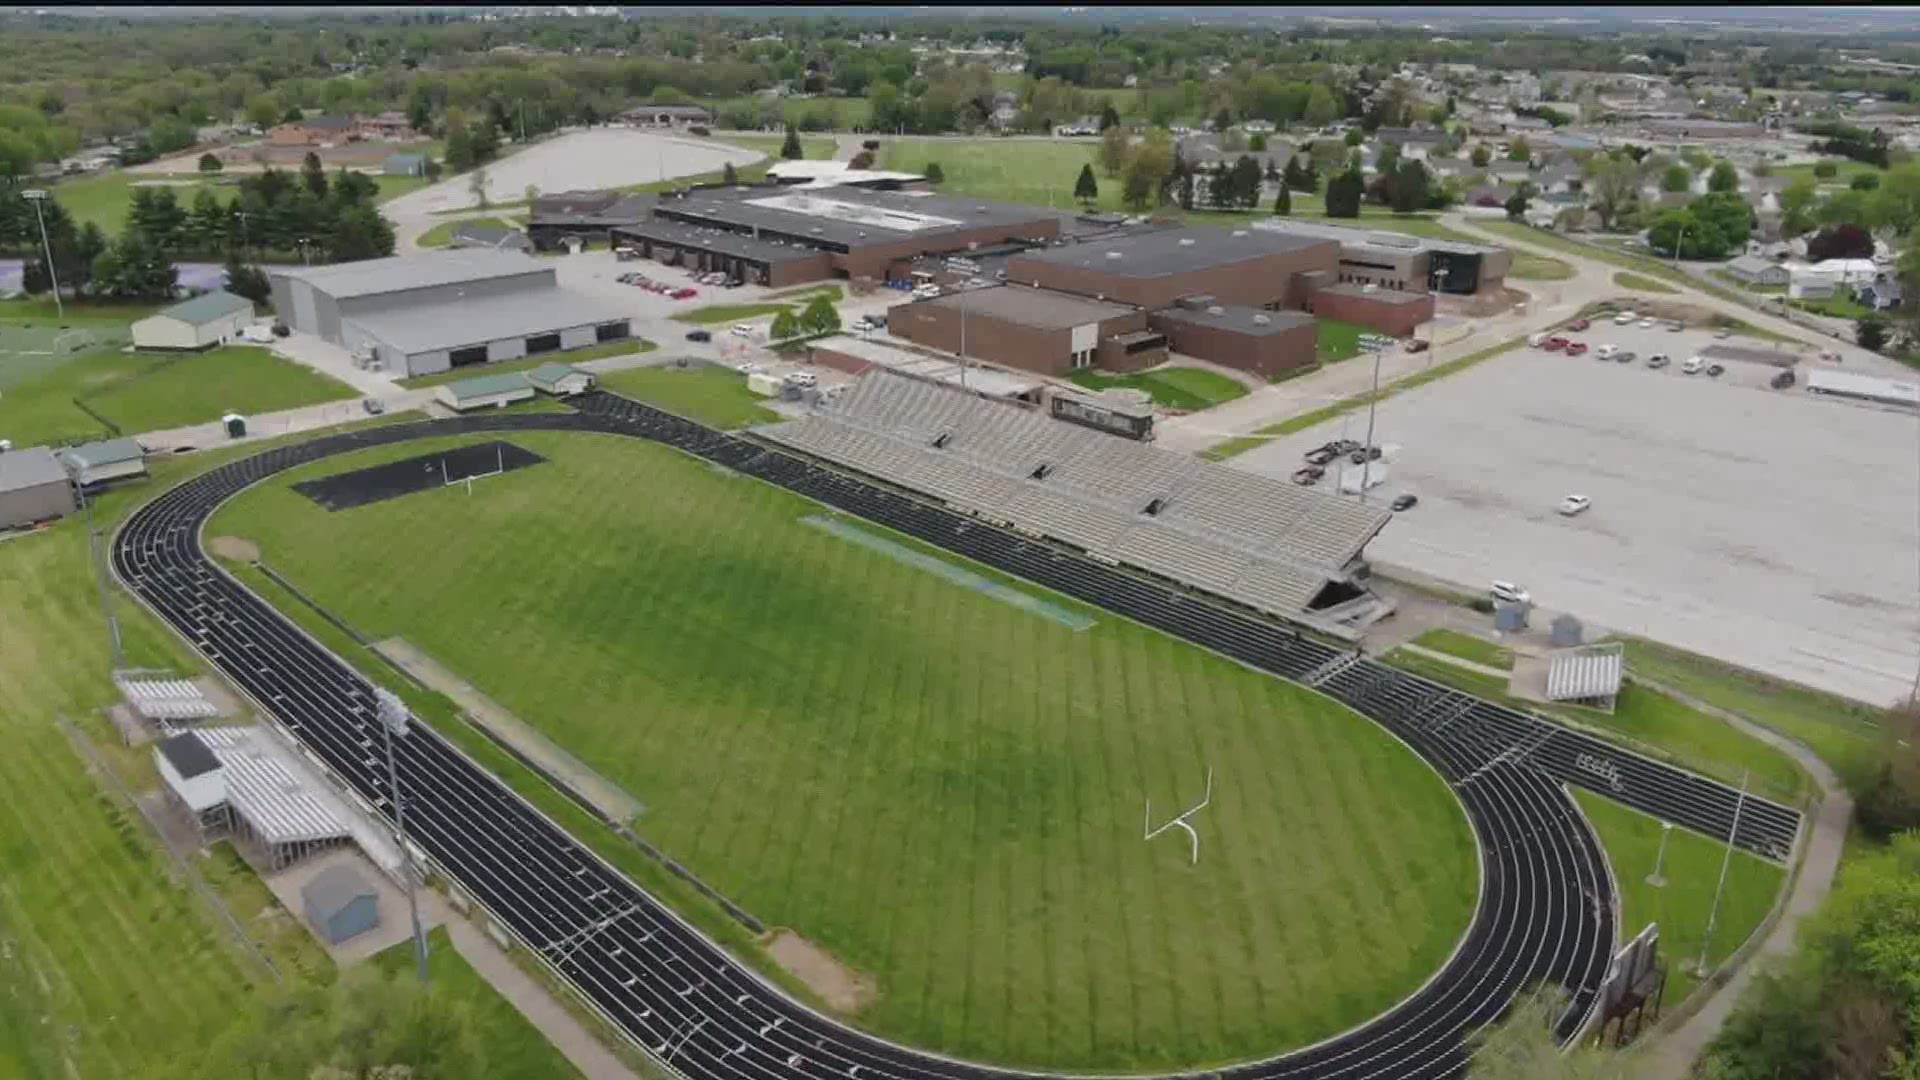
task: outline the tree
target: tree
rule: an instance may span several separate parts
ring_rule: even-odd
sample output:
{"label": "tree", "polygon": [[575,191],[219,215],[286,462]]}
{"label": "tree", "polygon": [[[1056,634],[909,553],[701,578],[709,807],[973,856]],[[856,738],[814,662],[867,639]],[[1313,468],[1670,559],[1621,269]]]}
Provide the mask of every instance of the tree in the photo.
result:
{"label": "tree", "polygon": [[1564,1052],[1554,1037],[1554,1024],[1567,1008],[1567,994],[1548,983],[1521,991],[1504,1019],[1474,1035],[1475,1047],[1468,1073],[1469,1080],[1625,1080],[1634,1075],[1635,1057],[1581,1046]]}
{"label": "tree", "polygon": [[1116,126],[1107,129],[1102,135],[1098,154],[1101,167],[1104,173],[1111,178],[1120,176],[1126,167],[1131,147],[1129,138],[1124,129]]}
{"label": "tree", "polygon": [[874,163],[874,155],[871,151],[861,150],[850,159],[847,166],[851,169],[858,170],[872,169]]}
{"label": "tree", "polygon": [[1282,183],[1279,187],[1273,206],[1273,214],[1280,216],[1290,216],[1291,206],[1290,194],[1286,185]]}
{"label": "tree", "polygon": [[1737,170],[1729,161],[1721,160],[1714,165],[1709,176],[1708,189],[1710,193],[1730,193],[1739,191],[1739,178]]}
{"label": "tree", "polygon": [[1636,198],[1639,184],[1638,170],[1632,162],[1606,155],[1597,155],[1588,162],[1586,169],[1587,188],[1593,209],[1600,215],[1603,230],[1611,231],[1619,218]]}
{"label": "tree", "polygon": [[822,334],[834,332],[841,328],[841,320],[829,293],[820,293],[807,303],[799,317],[799,322],[805,331],[812,334]]}
{"label": "tree", "polygon": [[1344,145],[1348,147],[1358,147],[1365,141],[1365,135],[1361,130],[1354,128],[1346,131],[1343,137]]}
{"label": "tree", "polygon": [[1661,189],[1669,193],[1685,193],[1690,190],[1692,181],[1692,172],[1684,165],[1676,163],[1667,167],[1663,174]]}
{"label": "tree", "polygon": [[177,272],[166,249],[138,229],[129,228],[121,238],[97,257],[92,268],[92,286],[95,294],[118,299],[143,300],[164,300],[170,298],[177,283]]}
{"label": "tree", "polygon": [[789,160],[800,160],[804,155],[804,151],[796,130],[790,123],[786,129],[785,137],[780,151],[782,159]]}
{"label": "tree", "polygon": [[938,162],[929,162],[924,169],[924,176],[929,183],[938,184],[944,182],[944,172]]}
{"label": "tree", "polygon": [[322,250],[327,258],[337,262],[390,256],[394,252],[395,238],[392,226],[374,207],[362,204],[343,211],[327,233],[321,238]]}
{"label": "tree", "polygon": [[1213,120],[1214,131],[1224,133],[1232,126],[1232,118],[1230,110],[1224,105],[1217,110]]}
{"label": "tree", "polygon": [[1791,237],[1801,235],[1814,227],[1811,211],[1817,200],[1817,190],[1812,180],[1799,180],[1787,186],[1777,198],[1782,212],[1782,234]]}
{"label": "tree", "polygon": [[1527,208],[1534,194],[1534,185],[1529,182],[1522,182],[1506,202],[1504,207],[1508,220],[1519,221],[1524,220]]}
{"label": "tree", "polygon": [[1470,163],[1476,168],[1485,168],[1491,163],[1491,152],[1485,144],[1476,144],[1470,154]]}
{"label": "tree", "polygon": [[267,304],[271,298],[271,286],[266,274],[257,267],[242,262],[237,252],[229,255],[225,268],[227,281],[226,290],[258,304]]}
{"label": "tree", "polygon": [[261,94],[248,99],[245,111],[245,116],[248,123],[263,130],[273,126],[283,113],[277,101],[272,94]]}
{"label": "tree", "polygon": [[1424,165],[1420,161],[1408,159],[1399,163],[1394,172],[1388,202],[1396,214],[1411,213],[1426,208],[1429,198],[1430,177]]}
{"label": "tree", "polygon": [[430,182],[437,182],[444,173],[445,166],[439,160],[429,159],[424,163],[424,172],[426,179]]}
{"label": "tree", "polygon": [[162,249],[176,248],[182,242],[188,218],[185,210],[179,206],[176,195],[171,188],[139,188],[134,191],[127,213],[127,232],[137,234],[150,243]]}
{"label": "tree", "polygon": [[303,183],[307,190],[317,197],[324,197],[328,189],[327,178],[317,153],[310,151],[303,158],[301,175]]}
{"label": "tree", "polygon": [[202,154],[198,160],[198,172],[210,174],[218,173],[223,170],[223,164],[217,156],[209,152]]}
{"label": "tree", "polygon": [[739,179],[735,167],[730,160],[724,164],[723,168],[722,183],[730,187],[738,185]]}
{"label": "tree", "polygon": [[1848,186],[1853,190],[1866,192],[1876,190],[1880,184],[1880,176],[1875,173],[1862,173],[1853,177]]}
{"label": "tree", "polygon": [[790,308],[785,308],[776,314],[770,330],[770,338],[775,341],[782,341],[797,337],[802,333],[799,320],[794,314]]}
{"label": "tree", "polygon": [[484,168],[478,168],[469,176],[468,189],[479,209],[484,210],[489,208],[488,171]]}
{"label": "tree", "polygon": [[1530,144],[1524,135],[1517,135],[1510,140],[1507,158],[1510,161],[1526,163],[1531,161],[1532,153]]}
{"label": "tree", "polygon": [[1364,175],[1356,164],[1329,181],[1325,197],[1326,213],[1328,217],[1349,218],[1358,218],[1365,189]]}
{"label": "tree", "polygon": [[1310,91],[1303,118],[1306,124],[1315,128],[1323,128],[1337,120],[1342,114],[1340,106],[1327,86],[1320,82],[1315,82]]}
{"label": "tree", "polygon": [[1820,179],[1832,179],[1837,175],[1838,169],[1837,164],[1831,161],[1821,161],[1816,163],[1813,168],[1813,175]]}
{"label": "tree", "polygon": [[1267,136],[1263,133],[1255,133],[1248,139],[1248,148],[1252,151],[1258,153],[1263,153],[1266,151],[1268,144]]}
{"label": "tree", "polygon": [[1074,197],[1089,207],[1098,199],[1098,187],[1091,163],[1084,163],[1074,186]]}
{"label": "tree", "polygon": [[1874,251],[1874,240],[1865,228],[1851,223],[1845,223],[1828,226],[1822,229],[1807,241],[1807,257],[1809,261],[1818,262],[1833,258],[1871,258]]}
{"label": "tree", "polygon": [[1120,123],[1120,118],[1116,108],[1110,100],[1104,104],[1100,115],[1099,128],[1102,133],[1118,127]]}

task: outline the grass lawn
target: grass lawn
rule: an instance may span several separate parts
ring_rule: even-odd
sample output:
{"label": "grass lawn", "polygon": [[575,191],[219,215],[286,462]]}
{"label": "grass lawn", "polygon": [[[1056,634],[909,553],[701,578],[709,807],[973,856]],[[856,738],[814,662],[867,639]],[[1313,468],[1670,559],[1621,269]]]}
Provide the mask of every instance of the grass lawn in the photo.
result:
{"label": "grass lawn", "polygon": [[1315,322],[1317,335],[1316,358],[1318,363],[1323,364],[1345,360],[1360,354],[1359,342],[1361,335],[1369,331],[1366,327],[1330,318],[1317,318]]}
{"label": "grass lawn", "polygon": [[1634,674],[1652,679],[1699,700],[1727,710],[1800,741],[1814,751],[1855,789],[1876,762],[1880,736],[1878,709],[1676,649],[1638,639],[1625,640],[1628,667]]}
{"label": "grass lawn", "polygon": [[1858,320],[1871,316],[1874,312],[1856,299],[1850,292],[1846,293],[1837,292],[1834,296],[1821,300],[1792,300],[1788,302],[1793,306],[1812,313],[1839,319]]}
{"label": "grass lawn", "polygon": [[1577,273],[1571,264],[1551,257],[1516,251],[1507,277],[1518,280],[1556,281],[1570,279]]}
{"label": "grass lawn", "polygon": [[[95,175],[61,180],[50,189],[51,196],[74,217],[76,224],[96,223],[113,239],[122,229],[136,182],[155,187],[164,186],[172,189],[180,205],[190,208],[201,188],[209,188],[229,203],[239,195],[237,181],[240,175],[205,177],[199,174],[161,175],[137,174],[124,170],[114,170]],[[378,186],[377,201],[383,203],[426,185],[425,177],[404,177],[369,174]],[[297,173],[297,167],[286,171]]]}
{"label": "grass lawn", "polygon": [[[785,140],[784,134],[750,134],[734,135],[714,135],[714,141],[758,152],[771,159],[779,160]],[[804,159],[825,160],[833,158],[837,147],[837,140],[828,137],[802,135],[800,139]]]}
{"label": "grass lawn", "polygon": [[1601,245],[1581,243],[1556,233],[1511,222],[1487,219],[1474,221],[1474,227],[1524,243],[1559,251],[1570,256],[1590,258],[1669,283],[1692,288],[1735,302],[1744,300],[1737,291],[1694,278],[1659,261]]}
{"label": "grass lawn", "polygon": [[443,222],[435,225],[422,234],[416,242],[416,246],[426,248],[442,248],[450,245],[456,229],[468,225],[506,229],[511,229],[516,227],[513,223],[496,217],[483,217]]}
{"label": "grass lawn", "polygon": [[733,429],[783,420],[782,415],[764,407],[766,399],[749,391],[744,376],[723,368],[701,365],[683,369],[675,367],[649,367],[609,373],[600,381],[603,388],[630,398],[656,405],[671,412],[723,429]]}
{"label": "grass lawn", "polygon": [[[866,125],[871,115],[870,105],[865,97],[813,97],[781,100],[781,115],[785,122],[798,126],[808,117],[825,120],[824,129],[845,131]],[[699,102],[715,112],[717,118],[730,106],[743,105],[757,109],[765,103],[757,97],[744,97],[703,99]],[[783,138],[784,134],[774,134],[774,138]]]}
{"label": "grass lawn", "polygon": [[1676,294],[1678,290],[1663,282],[1643,275],[1625,271],[1616,271],[1612,279],[1615,284],[1625,288],[1644,292],[1664,294]]}
{"label": "grass lawn", "polygon": [[[288,489],[290,482],[423,452],[419,444],[381,448],[284,474],[227,505],[211,528],[257,540],[275,565],[370,637],[402,634],[646,802],[637,830],[770,924],[791,926],[875,979],[881,992],[857,1022],[890,1036],[969,1057],[1080,1068],[1131,1069],[1221,1061],[1301,1045],[1347,1028],[1418,987],[1453,949],[1475,897],[1472,838],[1446,786],[1383,732],[1324,699],[1100,612],[1079,632],[802,523],[818,506],[651,444],[549,433],[514,436],[549,461],[496,480],[482,498],[433,492],[330,515]],[[1163,810],[1196,797],[1207,765],[1217,772],[1199,867],[1177,840],[1147,844],[1134,832],[1145,796]],[[481,541],[450,561],[439,539],[450,531]]]}
{"label": "grass lawn", "polygon": [[[1209,461],[1221,461],[1264,445],[1273,438],[1309,428],[1366,406],[1375,399],[1375,391],[1368,391],[1258,429],[1254,433],[1228,439],[1203,451],[1200,456]],[[1384,400],[1392,396],[1458,372],[1494,356],[1524,344],[1524,338],[1515,338],[1462,357],[1435,365],[1379,389],[1378,400]],[[1332,320],[1318,320],[1323,326]]]}
{"label": "grass lawn", "polygon": [[1485,666],[1510,670],[1513,663],[1513,653],[1505,647],[1468,634],[1442,628],[1428,631],[1415,639],[1414,644],[1433,651],[1445,653]]}
{"label": "grass lawn", "polygon": [[1712,270],[1711,276],[1737,289],[1742,289],[1757,296],[1780,297],[1786,293],[1787,287],[1783,285],[1759,285],[1746,282],[1723,270]]}
{"label": "grass lawn", "polygon": [[81,399],[128,435],[215,420],[228,410],[249,414],[275,411],[358,396],[347,384],[275,355],[266,349],[247,346],[224,346],[197,355],[157,357],[145,355],[130,357],[138,364],[126,377]]}
{"label": "grass lawn", "polygon": [[679,322],[707,326],[750,320],[770,315],[776,315],[783,310],[791,310],[798,314],[815,295],[825,295],[837,304],[842,298],[841,286],[834,285],[823,288],[810,288],[780,295],[791,296],[790,300],[770,300],[750,303],[712,304],[674,313],[670,318]]}
{"label": "grass lawn", "polygon": [[473,367],[464,367],[437,373],[398,380],[396,384],[405,389],[425,388],[477,377],[530,370],[548,363],[571,364],[613,356],[648,353],[657,348],[656,343],[643,339],[631,339],[624,341],[608,342],[559,353],[548,353]]}
{"label": "grass lawn", "polygon": [[[523,1015],[492,989],[455,949],[444,927],[429,930],[429,984],[434,997],[448,999],[471,1010],[476,1021],[471,1029],[481,1037],[480,1059],[487,1063],[488,1075],[509,1078],[578,1078],[582,1074]],[[415,969],[412,939],[378,953],[371,961],[391,976],[413,978]]]}
{"label": "grass lawn", "polygon": [[1676,827],[1672,832],[1662,869],[1666,884],[1657,888],[1646,882],[1658,858],[1662,828],[1658,820],[1576,787],[1574,795],[1606,850],[1620,896],[1620,935],[1623,942],[1652,922],[1661,926],[1660,953],[1669,973],[1664,1009],[1677,1007],[1700,983],[1690,970],[1700,956],[1723,863],[1728,866],[1727,883],[1715,924],[1708,957],[1710,966],[1724,962],[1759,926],[1773,907],[1786,873],[1784,868],[1739,850],[1727,865],[1725,844]]}
{"label": "grass lawn", "polygon": [[922,173],[929,163],[938,162],[946,179],[938,187],[941,192],[1070,210],[1077,205],[1072,193],[1082,165],[1093,163],[1099,190],[1096,209],[1121,211],[1122,179],[1105,177],[1098,162],[1099,145],[1096,141],[1026,140],[991,138],[972,140],[938,140],[919,138],[884,138],[876,163],[882,169]]}
{"label": "grass lawn", "polygon": [[311,933],[302,917],[282,907],[277,898],[228,841],[220,841],[196,862],[199,873],[222,897],[231,912],[284,977],[319,984],[329,983],[337,976],[337,966]]}
{"label": "grass lawn", "polygon": [[1127,375],[1116,375],[1090,370],[1077,371],[1070,376],[1073,382],[1088,389],[1133,388],[1147,391],[1156,403],[1168,408],[1196,411],[1245,396],[1248,389],[1231,378],[1198,368],[1163,367],[1155,370]]}
{"label": "grass lawn", "polygon": [[1870,164],[1849,159],[1830,159],[1837,167],[1836,175],[1831,178],[1820,178],[1813,173],[1817,163],[1810,162],[1787,166],[1774,166],[1772,175],[1789,185],[1804,179],[1812,181],[1817,185],[1831,185],[1845,187],[1857,176],[1865,174],[1876,174],[1884,176],[1886,170]]}

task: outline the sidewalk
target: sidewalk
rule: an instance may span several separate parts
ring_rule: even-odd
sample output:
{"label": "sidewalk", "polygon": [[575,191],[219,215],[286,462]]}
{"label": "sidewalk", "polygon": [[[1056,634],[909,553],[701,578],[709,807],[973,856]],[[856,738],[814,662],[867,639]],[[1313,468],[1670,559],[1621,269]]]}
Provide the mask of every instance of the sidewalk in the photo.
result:
{"label": "sidewalk", "polygon": [[[230,439],[220,421],[138,434],[134,437],[151,454],[235,445],[370,419],[359,399],[347,399],[288,410],[246,416],[247,435]],[[382,399],[390,413],[423,408],[434,399],[432,389],[388,393]]]}

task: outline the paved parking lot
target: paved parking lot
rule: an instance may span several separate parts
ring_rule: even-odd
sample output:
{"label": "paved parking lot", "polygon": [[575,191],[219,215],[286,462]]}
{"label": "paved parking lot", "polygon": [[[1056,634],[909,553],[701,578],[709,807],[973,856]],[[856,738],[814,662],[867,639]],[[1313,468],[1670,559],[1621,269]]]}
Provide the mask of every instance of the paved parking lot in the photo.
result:
{"label": "paved parking lot", "polygon": [[[486,166],[489,199],[497,203],[523,200],[528,184],[550,192],[619,187],[720,171],[728,161],[740,167],[760,160],[763,154],[689,136],[649,132],[614,126],[575,131],[529,146]],[[401,218],[474,206],[470,176],[458,176],[401,197],[382,207],[388,217]]]}
{"label": "paved parking lot", "polygon": [[[1715,341],[1705,333],[1617,328],[1608,324],[1578,336],[1594,344],[1613,341],[1642,355],[1630,366],[1524,348],[1381,403],[1375,441],[1388,451],[1388,479],[1371,498],[1414,492],[1421,502],[1389,525],[1368,551],[1383,568],[1401,566],[1475,590],[1494,577],[1522,582],[1542,606],[1575,612],[1591,624],[1638,634],[1860,699],[1888,703],[1911,689],[1920,653],[1920,420],[1910,414],[1764,386],[1774,367],[1735,362],[1721,379],[1679,374],[1679,361]],[[1343,434],[1337,419],[1232,460],[1234,466],[1284,476],[1299,466],[1303,452]],[[1593,508],[1577,518],[1560,517],[1553,508],[1569,492],[1590,495]],[[1673,367],[1649,371],[1643,359],[1655,347],[1676,357]],[[1343,423],[1348,437],[1364,438],[1364,410]]]}

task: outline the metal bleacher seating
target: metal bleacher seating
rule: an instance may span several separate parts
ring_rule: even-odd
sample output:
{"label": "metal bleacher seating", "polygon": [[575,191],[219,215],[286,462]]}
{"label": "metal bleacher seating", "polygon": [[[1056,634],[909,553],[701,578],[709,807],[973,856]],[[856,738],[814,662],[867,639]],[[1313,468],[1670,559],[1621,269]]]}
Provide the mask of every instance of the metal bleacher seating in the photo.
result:
{"label": "metal bleacher seating", "polygon": [[1035,410],[884,371],[872,371],[830,407],[806,417],[756,430],[761,437],[1102,556],[1283,616],[1300,615],[1329,581],[1344,580],[1349,565],[1390,515],[1257,474],[1244,473],[1049,419]]}
{"label": "metal bleacher seating", "polygon": [[189,680],[119,679],[118,684],[126,700],[139,715],[148,720],[168,723],[212,718],[218,715],[218,708]]}

